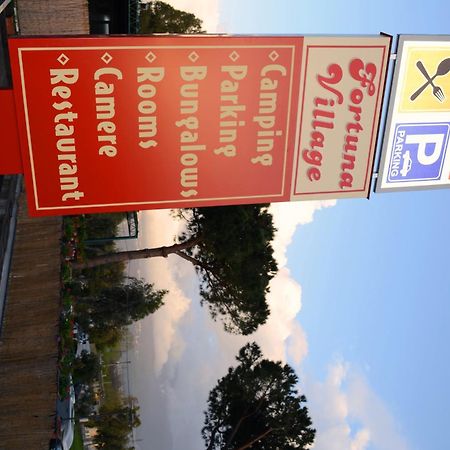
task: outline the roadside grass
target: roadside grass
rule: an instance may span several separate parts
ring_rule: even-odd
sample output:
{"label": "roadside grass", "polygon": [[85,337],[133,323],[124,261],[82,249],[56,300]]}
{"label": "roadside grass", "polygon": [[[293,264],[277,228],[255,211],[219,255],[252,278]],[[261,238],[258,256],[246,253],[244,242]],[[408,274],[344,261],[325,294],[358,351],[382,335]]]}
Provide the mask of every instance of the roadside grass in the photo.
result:
{"label": "roadside grass", "polygon": [[70,446],[70,450],[84,450],[83,441],[81,430],[81,427],[79,423],[75,422],[74,434],[74,438],[71,448]]}
{"label": "roadside grass", "polygon": [[121,394],[114,386],[113,380],[111,372],[112,368],[108,365],[102,365],[102,374],[103,394],[103,398],[102,402],[106,405],[111,405],[109,406],[120,404],[121,398]]}
{"label": "roadside grass", "polygon": [[120,353],[121,343],[119,342],[114,345],[114,346],[106,348],[101,352],[103,362],[105,365],[112,364],[116,363],[119,359],[118,356]]}

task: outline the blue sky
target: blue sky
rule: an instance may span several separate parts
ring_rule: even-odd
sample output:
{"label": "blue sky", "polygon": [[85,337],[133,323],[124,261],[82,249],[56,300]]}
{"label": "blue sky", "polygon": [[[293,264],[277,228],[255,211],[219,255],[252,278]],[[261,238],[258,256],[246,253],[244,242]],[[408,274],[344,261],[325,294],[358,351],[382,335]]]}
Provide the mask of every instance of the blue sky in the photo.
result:
{"label": "blue sky", "polygon": [[[370,201],[353,201],[340,202],[331,210],[318,213],[313,223],[305,226],[297,233],[288,253],[293,275],[303,287],[303,307],[298,319],[302,324],[308,337],[310,350],[303,369],[323,378],[331,354],[338,355],[363,370],[373,389],[386,402],[409,438],[413,449],[446,449],[446,435],[438,431],[444,429],[448,419],[444,402],[450,398],[448,381],[450,374],[447,353],[450,287],[450,269],[446,261],[445,249],[450,248],[449,236],[444,232],[449,216],[444,206],[449,199],[448,193],[417,192],[409,194],[374,195]],[[429,420],[437,432],[429,434],[421,425]]]}
{"label": "blue sky", "polygon": [[[450,266],[447,259],[450,252],[449,218],[450,190],[389,194],[372,194],[370,200],[345,200],[330,204],[288,205],[274,212],[283,228],[291,219],[292,230],[282,229],[280,257],[283,261],[280,285],[273,289],[285,299],[282,309],[272,308],[275,321],[255,337],[268,355],[287,359],[299,372],[318,433],[316,450],[443,450],[449,448],[447,435],[450,368],[447,355],[450,338]],[[160,406],[168,416],[166,425],[158,422],[159,431],[166,429],[170,436],[159,442],[147,430],[137,430],[143,441],[142,448],[169,449],[200,449],[198,435],[207,393],[216,379],[223,375],[243,340],[223,335],[198,306],[195,278],[190,267],[169,259],[163,262],[138,267],[139,273],[165,282],[174,298],[143,325],[137,346],[136,367],[151,371],[152,399],[145,398],[145,380],[135,381],[144,418]],[[333,1],[259,0],[194,1],[172,0],[173,5],[195,13],[204,20],[208,31],[268,34],[376,34],[382,31],[392,34],[447,34],[450,7],[443,1],[380,1],[372,3],[353,0],[344,2]],[[142,217],[153,229],[151,237],[142,238],[141,246],[165,243],[169,231],[175,234],[177,229],[162,212]],[[144,347],[153,349],[149,363]],[[161,233],[154,227],[160,223]]]}
{"label": "blue sky", "polygon": [[[389,405],[413,448],[447,449],[445,402],[450,399],[449,377],[450,370],[446,354],[449,331],[450,270],[446,249],[450,249],[450,240],[446,229],[450,191],[439,191],[372,195],[371,201],[359,200],[340,201],[334,208],[318,212],[313,223],[298,230],[288,253],[292,273],[302,286],[303,307],[298,319],[307,333],[310,352],[304,363],[304,370],[323,377],[331,355],[339,355],[364,370],[372,387]],[[383,31],[393,34],[448,34],[448,3],[440,1],[379,1],[374,3],[357,1],[336,2],[292,1],[232,1],[223,2],[223,17],[233,33],[307,33],[368,34]],[[424,423],[433,424],[431,433]]]}

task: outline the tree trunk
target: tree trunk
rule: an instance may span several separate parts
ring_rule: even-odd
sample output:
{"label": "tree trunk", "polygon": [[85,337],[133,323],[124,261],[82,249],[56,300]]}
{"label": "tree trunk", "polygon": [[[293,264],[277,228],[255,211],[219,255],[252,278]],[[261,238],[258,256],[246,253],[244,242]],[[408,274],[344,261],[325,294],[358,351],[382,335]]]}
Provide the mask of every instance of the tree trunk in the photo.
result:
{"label": "tree trunk", "polygon": [[[79,261],[72,263],[72,268],[78,270],[96,267],[101,265],[119,262],[124,262],[139,259],[158,257],[166,257],[170,254],[177,254],[185,259],[183,255],[182,251],[197,245],[200,241],[200,237],[195,237],[185,242],[166,247],[167,246],[137,250],[118,252],[100,256],[93,257],[86,261],[82,262]],[[195,259],[189,258],[190,262],[195,261]]]}
{"label": "tree trunk", "polygon": [[275,380],[275,376],[274,378],[273,376],[270,382],[266,388],[263,394],[259,400],[256,409],[249,413],[248,414],[246,410],[246,414],[240,418],[233,430],[224,448],[227,449],[230,444],[234,438],[243,422],[255,414],[259,411],[268,392]]}

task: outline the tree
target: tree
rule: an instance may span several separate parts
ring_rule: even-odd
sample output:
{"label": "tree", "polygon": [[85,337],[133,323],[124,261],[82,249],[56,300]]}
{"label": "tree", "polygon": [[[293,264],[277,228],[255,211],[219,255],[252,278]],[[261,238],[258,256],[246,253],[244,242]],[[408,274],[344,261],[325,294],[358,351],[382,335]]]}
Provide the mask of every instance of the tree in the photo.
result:
{"label": "tree", "polygon": [[202,21],[193,14],[178,10],[166,3],[161,1],[152,1],[145,5],[142,5],[141,16],[141,27],[140,31],[143,33],[202,33]]}
{"label": "tree", "polygon": [[186,230],[179,238],[179,242],[171,246],[123,252],[93,258],[83,263],[74,263],[72,267],[80,269],[98,265],[135,259],[155,257],[166,257],[170,254],[177,255],[193,264],[200,279],[200,291],[202,304],[207,306],[214,319],[220,318],[228,332],[247,334],[251,333],[267,320],[269,310],[266,300],[266,295],[269,291],[268,284],[277,271],[277,265],[273,257],[273,250],[271,243],[275,231],[272,218],[268,211],[268,205],[242,205],[225,207],[197,208],[188,211]]}
{"label": "tree", "polygon": [[[96,294],[103,289],[114,285],[118,285],[124,283],[124,273],[125,267],[124,263],[114,263],[116,264],[103,265],[83,272],[79,278],[84,280],[88,291],[92,294]],[[84,235],[87,240],[102,238],[110,238],[118,235],[118,228],[120,223],[126,218],[126,214],[122,213],[108,213],[104,214],[87,214],[83,216],[84,220]],[[84,248],[85,254],[87,258],[96,255],[106,254],[117,251],[117,247],[115,241],[107,241],[103,242],[92,243]]]}
{"label": "tree", "polygon": [[305,396],[298,394],[296,387],[298,377],[289,365],[264,359],[257,343],[251,343],[241,348],[237,357],[238,365],[229,369],[227,375],[219,380],[217,385],[209,394],[207,411],[205,411],[205,425],[201,431],[207,450],[239,450],[250,449],[271,450],[304,449],[313,443],[315,434],[307,408],[302,404],[306,402]]}
{"label": "tree", "polygon": [[97,328],[93,328],[89,329],[89,333],[90,341],[95,343],[98,350],[103,350],[114,347],[120,343],[124,338],[125,332],[125,328],[109,327],[104,327],[98,326]]}
{"label": "tree", "polygon": [[89,422],[89,426],[97,428],[97,433],[94,438],[94,442],[97,448],[111,450],[126,450],[131,448],[128,446],[129,436],[133,429],[141,424],[138,413],[140,407],[132,405],[126,406],[123,401],[117,404],[111,404],[105,403],[100,408],[98,416],[93,419]]}
{"label": "tree", "polygon": [[[86,287],[82,293],[88,293],[92,295],[96,295],[102,290],[112,286],[123,284],[125,277],[124,275],[125,265],[122,261],[122,263],[107,264],[92,268],[92,269],[83,271],[83,273],[79,274],[75,282],[75,283],[81,281]],[[108,254],[117,251],[117,246],[108,243],[103,245],[101,248],[102,254]],[[88,259],[95,254],[87,250],[85,255]]]}
{"label": "tree", "polygon": [[77,304],[78,312],[82,318],[81,322],[91,321],[91,330],[95,335],[95,329],[120,328],[129,325],[133,322],[139,320],[156,311],[163,303],[163,299],[167,291],[154,289],[153,284],[147,283],[142,280],[130,278],[128,283],[110,287],[104,289],[98,294],[94,296],[80,297]]}
{"label": "tree", "polygon": [[89,214],[85,215],[85,226],[86,230],[85,232],[88,239],[95,239],[110,238],[113,236],[117,236],[120,223],[126,219],[126,213],[103,213],[101,214]]}
{"label": "tree", "polygon": [[82,418],[88,417],[94,412],[94,408],[97,403],[95,396],[92,390],[88,385],[78,395],[76,399],[75,408],[75,412],[77,417]]}
{"label": "tree", "polygon": [[72,366],[74,380],[79,383],[86,384],[98,378],[100,369],[100,363],[99,358],[96,354],[83,351],[80,356],[75,359]]}

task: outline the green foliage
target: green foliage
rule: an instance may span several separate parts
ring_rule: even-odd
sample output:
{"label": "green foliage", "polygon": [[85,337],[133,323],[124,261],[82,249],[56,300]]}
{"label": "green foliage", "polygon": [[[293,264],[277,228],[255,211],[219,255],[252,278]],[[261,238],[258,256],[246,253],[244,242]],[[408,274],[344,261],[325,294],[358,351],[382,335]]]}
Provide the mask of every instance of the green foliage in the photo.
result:
{"label": "green foliage", "polygon": [[75,405],[75,411],[77,417],[87,417],[91,415],[94,411],[94,407],[97,403],[94,393],[91,387],[85,386],[83,390],[78,394]]}
{"label": "green foliage", "polygon": [[121,340],[125,327],[133,322],[141,319],[154,312],[163,305],[163,301],[166,291],[154,289],[153,285],[131,277],[128,283],[107,287],[101,290],[98,294],[79,297],[76,306],[76,313],[77,321],[84,330],[88,330],[92,341],[100,348],[112,347]]}
{"label": "green foliage", "polygon": [[[110,238],[118,234],[118,225],[123,221],[125,217],[124,213],[109,213],[107,214],[91,214],[80,216],[69,216],[64,218],[63,239],[61,250],[63,256],[65,260],[69,261],[75,259],[80,262],[86,257],[91,257],[95,255],[113,252],[117,250],[114,242],[104,242],[96,245],[86,246],[86,239],[106,238]],[[73,271],[69,263],[63,262],[63,280],[66,284],[72,281],[71,286],[76,289],[75,285],[82,281],[83,286],[83,291],[94,294],[110,286],[123,283],[124,277],[125,263],[115,263],[93,268],[91,270]]]}
{"label": "green foliage", "polygon": [[139,410],[139,406],[126,406],[124,402],[116,404],[103,404],[100,409],[98,416],[90,421],[89,425],[97,428],[97,433],[94,438],[94,442],[97,448],[111,450],[126,450],[130,448],[128,445],[129,436],[132,431],[132,429],[140,425]]}
{"label": "green foliage", "polygon": [[84,351],[80,356],[75,359],[72,365],[73,375],[74,381],[83,384],[87,384],[99,378],[100,370],[100,363],[99,358],[96,354],[92,353],[88,353]]}
{"label": "green foliage", "polygon": [[142,6],[141,15],[141,20],[140,33],[177,33],[181,34],[186,33],[202,33],[202,21],[200,20],[193,14],[178,10],[166,3],[161,1],[152,1]]}
{"label": "green foliage", "polygon": [[70,448],[70,450],[84,450],[82,433],[81,430],[80,424],[77,422],[75,422],[74,429],[74,439]]}
{"label": "green foliage", "polygon": [[118,227],[120,223],[126,219],[126,213],[108,213],[106,214],[91,214],[85,215],[85,226],[87,239],[93,239],[110,238],[118,235]]}
{"label": "green foliage", "polygon": [[156,257],[165,257],[172,253],[191,262],[195,267],[200,279],[200,292],[203,305],[207,305],[212,317],[223,322],[225,330],[233,333],[250,334],[266,321],[269,314],[269,310],[266,300],[269,282],[275,274],[277,269],[271,244],[275,232],[271,215],[268,211],[268,205],[244,205],[223,207],[197,208],[185,211],[187,231],[178,237],[180,242],[171,246],[113,253],[90,258],[87,262],[73,263],[73,268],[85,270],[89,268],[98,267],[117,261],[126,261],[132,259]]}
{"label": "green foliage", "polygon": [[72,278],[72,272],[71,267],[70,265],[66,263],[62,263],[61,268],[61,278],[64,284],[65,283],[69,283]]}
{"label": "green foliage", "polygon": [[64,219],[64,227],[63,229],[64,233],[63,233],[65,237],[71,237],[73,234],[74,230],[74,226],[73,222],[70,217]]}
{"label": "green foliage", "polygon": [[123,328],[101,327],[102,326],[89,329],[90,341],[94,342],[98,350],[104,350],[115,346],[121,342],[124,336],[124,332]]}
{"label": "green foliage", "polygon": [[[58,383],[58,391],[60,398],[65,398],[68,393],[68,389],[70,382],[70,376],[72,369],[72,365],[74,358],[76,344],[73,338],[73,319],[69,313],[62,315],[59,325],[58,359],[59,372]],[[69,297],[67,293],[63,293],[63,302],[65,303],[69,301]]]}
{"label": "green foliage", "polygon": [[[96,344],[99,349],[104,349],[116,345],[123,337],[123,327],[154,311],[161,305],[165,291],[152,290],[152,286],[136,279],[126,284],[124,274],[125,262],[118,262],[95,267],[88,270],[76,271],[67,263],[63,263],[64,270],[63,279],[66,294],[70,292],[71,297],[78,299],[75,303],[76,319],[83,330],[89,332],[90,340]],[[71,216],[64,218],[64,226],[63,249],[69,245],[78,248],[84,248],[85,238],[113,236],[117,233],[117,227],[124,219],[124,213],[114,213],[110,214],[96,214],[81,216]],[[86,247],[85,251],[87,256],[117,251],[113,241],[90,247]],[[62,342],[65,342],[64,329],[61,330]],[[77,250],[77,260],[83,257]]]}
{"label": "green foliage", "polygon": [[156,311],[163,303],[163,298],[167,291],[154,289],[153,284],[147,283],[142,280],[130,278],[128,283],[104,288],[98,295],[79,298],[78,304],[78,308],[83,308],[93,323],[95,327],[123,327],[129,325],[133,322],[139,320]]}
{"label": "green foliage", "polygon": [[[122,284],[124,280],[125,263],[113,263],[82,271],[82,277],[87,284],[89,293],[95,294],[111,286]],[[90,214],[84,216],[84,226],[86,239],[95,239],[110,238],[118,235],[118,226],[126,217],[124,213],[109,213],[107,214]],[[92,256],[102,254],[114,252],[118,249],[113,241],[109,242],[98,243],[94,245],[87,246],[85,251],[88,258]]]}
{"label": "green foliage", "polygon": [[273,257],[273,249],[271,245],[275,231],[272,218],[267,209],[268,205],[242,205],[242,206],[199,208],[192,210],[192,215],[188,223],[188,231],[181,237],[181,241],[186,241],[195,237],[201,238],[196,246],[187,251],[196,261],[195,267],[201,281],[200,291],[203,304],[207,305],[213,318],[220,318],[223,322],[226,330],[235,333],[249,334],[266,321],[270,313],[266,300],[266,295],[269,291],[268,284],[277,271],[277,264]]}
{"label": "green foliage", "polygon": [[[90,295],[95,295],[103,290],[113,286],[119,285],[123,283],[125,276],[124,277],[125,263],[121,262],[116,263],[112,263],[83,270],[81,274],[77,277],[83,280],[87,286],[87,290]],[[110,246],[112,253],[116,247]]]}
{"label": "green foliage", "polygon": [[237,357],[238,365],[228,370],[228,374],[222,378],[210,393],[208,400],[208,408],[205,414],[205,423],[202,434],[207,450],[243,450],[247,448],[264,450],[275,449],[306,449],[314,442],[315,433],[307,408],[302,404],[306,402],[305,396],[298,394],[296,387],[298,379],[290,365],[263,359],[261,351],[255,342],[242,347]]}
{"label": "green foliage", "polygon": [[58,382],[58,393],[59,399],[63,400],[64,399],[68,397],[71,380],[69,374],[64,373],[60,371],[59,373]]}

